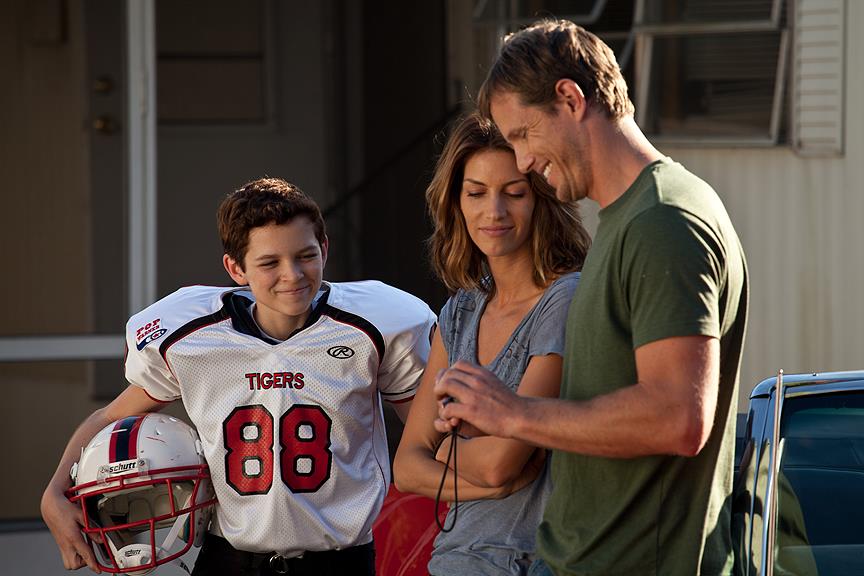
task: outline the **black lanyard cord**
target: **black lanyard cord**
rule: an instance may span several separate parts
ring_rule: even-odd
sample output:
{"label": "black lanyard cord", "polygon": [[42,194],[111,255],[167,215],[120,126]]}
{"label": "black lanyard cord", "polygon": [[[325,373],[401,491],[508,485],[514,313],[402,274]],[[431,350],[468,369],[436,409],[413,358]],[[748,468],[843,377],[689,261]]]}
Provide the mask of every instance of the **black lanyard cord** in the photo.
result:
{"label": "black lanyard cord", "polygon": [[[434,512],[436,524],[441,531],[445,533],[452,531],[455,525],[458,513],[458,508],[459,504],[458,495],[457,456],[457,429],[453,429],[449,434],[451,440],[451,444],[448,451],[447,459],[439,486],[435,501],[435,507]],[[453,517],[450,526],[446,528],[446,517],[445,520],[445,525],[442,525],[438,512],[443,489],[450,467],[451,457],[453,465],[452,467],[454,478],[454,497],[452,506],[453,512]]]}

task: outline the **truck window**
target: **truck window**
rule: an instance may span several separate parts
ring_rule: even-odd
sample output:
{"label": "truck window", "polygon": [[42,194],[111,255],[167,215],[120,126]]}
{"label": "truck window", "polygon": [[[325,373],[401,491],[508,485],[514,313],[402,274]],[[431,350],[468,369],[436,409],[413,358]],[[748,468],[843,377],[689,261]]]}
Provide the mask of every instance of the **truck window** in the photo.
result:
{"label": "truck window", "polygon": [[782,448],[780,475],[778,479],[778,516],[776,570],[778,574],[814,575],[851,574],[860,568],[860,560],[864,555],[864,393],[835,393],[788,398],[784,406],[781,426]]}

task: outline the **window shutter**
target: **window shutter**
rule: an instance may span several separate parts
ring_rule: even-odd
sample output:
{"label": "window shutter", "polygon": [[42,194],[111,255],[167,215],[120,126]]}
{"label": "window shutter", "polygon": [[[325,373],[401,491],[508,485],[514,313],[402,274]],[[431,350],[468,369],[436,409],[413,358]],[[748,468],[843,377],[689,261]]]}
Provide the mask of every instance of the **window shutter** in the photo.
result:
{"label": "window shutter", "polygon": [[842,155],[844,148],[844,87],[845,65],[845,0],[795,0],[794,23],[794,75],[792,91],[793,105],[792,117],[793,144],[796,151],[802,155],[825,156]]}
{"label": "window shutter", "polygon": [[683,0],[664,2],[653,0],[637,0],[634,30],[638,39],[638,62],[637,121],[650,137],[670,142],[729,145],[774,145],[788,138],[788,84],[789,40],[787,0]]}

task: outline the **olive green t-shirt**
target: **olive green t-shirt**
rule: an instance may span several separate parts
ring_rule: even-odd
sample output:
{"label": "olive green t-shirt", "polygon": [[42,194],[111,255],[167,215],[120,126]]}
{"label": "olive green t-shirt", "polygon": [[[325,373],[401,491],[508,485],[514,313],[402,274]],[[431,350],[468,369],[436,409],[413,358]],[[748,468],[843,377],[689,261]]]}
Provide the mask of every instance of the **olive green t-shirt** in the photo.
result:
{"label": "olive green t-shirt", "polygon": [[563,399],[584,400],[633,385],[637,380],[634,350],[644,344],[670,337],[704,335],[719,338],[721,352],[719,394],[712,431],[705,447],[695,458],[661,455],[628,459],[595,457],[556,450],[552,459],[553,488],[538,535],[538,552],[557,575],[713,575],[731,572],[730,500],[732,481],[737,382],[746,320],[748,274],[742,249],[722,202],[709,185],[667,158],[649,165],[620,198],[600,212],[598,229],[569,312],[561,390]]}

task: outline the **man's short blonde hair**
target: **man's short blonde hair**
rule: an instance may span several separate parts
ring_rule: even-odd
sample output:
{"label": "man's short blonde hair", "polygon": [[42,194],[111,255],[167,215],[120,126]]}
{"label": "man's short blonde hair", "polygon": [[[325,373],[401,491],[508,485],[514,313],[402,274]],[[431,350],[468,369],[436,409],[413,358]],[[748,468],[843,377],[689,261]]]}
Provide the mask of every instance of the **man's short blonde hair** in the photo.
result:
{"label": "man's short blonde hair", "polygon": [[512,93],[517,95],[523,105],[550,107],[556,98],[555,86],[559,79],[572,79],[582,90],[589,104],[598,107],[612,120],[634,115],[634,107],[629,97],[626,83],[612,49],[591,32],[567,20],[543,20],[507,36],[501,49],[480,90],[478,100],[480,112],[491,119],[490,106],[494,93]]}

